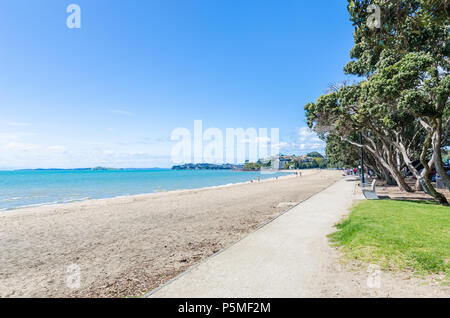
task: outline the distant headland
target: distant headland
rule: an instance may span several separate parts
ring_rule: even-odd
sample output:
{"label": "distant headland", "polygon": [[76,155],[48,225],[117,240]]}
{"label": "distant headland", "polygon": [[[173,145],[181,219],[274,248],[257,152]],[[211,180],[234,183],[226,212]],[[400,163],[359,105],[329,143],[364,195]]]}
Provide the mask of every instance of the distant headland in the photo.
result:
{"label": "distant headland", "polygon": [[177,165],[172,167],[172,170],[242,170],[244,169],[244,165],[227,164],[221,164],[221,165],[205,163],[197,164],[189,163],[191,164]]}
{"label": "distant headland", "polygon": [[167,170],[167,168],[117,168],[105,167],[97,166],[99,167],[85,168],[69,168],[65,169],[59,168],[47,168],[27,169],[18,169],[14,171],[115,171],[136,170]]}

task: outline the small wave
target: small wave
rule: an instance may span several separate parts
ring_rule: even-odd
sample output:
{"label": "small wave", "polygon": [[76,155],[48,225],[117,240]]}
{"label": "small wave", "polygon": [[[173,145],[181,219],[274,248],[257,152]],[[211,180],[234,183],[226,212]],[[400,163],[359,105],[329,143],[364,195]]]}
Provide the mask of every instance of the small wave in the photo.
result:
{"label": "small wave", "polygon": [[51,205],[61,203],[57,201],[52,201],[54,202],[49,202],[33,204],[25,205],[9,208],[5,209],[8,210],[12,210],[25,208],[36,207],[48,205]]}
{"label": "small wave", "polygon": [[8,198],[0,200],[0,202],[11,202],[16,201],[24,198],[22,197],[14,197],[12,198]]}
{"label": "small wave", "polygon": [[0,200],[0,202],[12,202],[20,200],[34,199],[41,198],[45,198],[48,196],[24,196],[22,197],[14,197],[3,199]]}
{"label": "small wave", "polygon": [[70,199],[63,201],[57,203],[69,203],[78,202],[92,199],[90,197],[86,197],[84,198]]}
{"label": "small wave", "polygon": [[72,199],[61,201],[56,201],[40,203],[33,204],[23,205],[7,208],[0,208],[0,211],[7,211],[21,209],[36,207],[52,205],[70,203],[79,202],[87,200],[89,200],[92,198],[86,197],[84,198]]}

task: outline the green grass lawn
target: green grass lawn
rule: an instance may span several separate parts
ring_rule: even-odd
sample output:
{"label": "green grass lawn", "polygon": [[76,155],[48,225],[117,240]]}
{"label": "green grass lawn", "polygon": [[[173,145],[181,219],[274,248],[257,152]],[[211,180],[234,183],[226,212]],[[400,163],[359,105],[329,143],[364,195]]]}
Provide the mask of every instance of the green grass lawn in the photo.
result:
{"label": "green grass lawn", "polygon": [[341,223],[337,225],[338,231],[330,235],[330,240],[338,246],[342,246],[342,250],[345,256],[354,259],[367,263],[375,263],[388,270],[412,270],[416,273],[421,274],[437,273],[444,274],[448,280],[450,276],[450,208],[427,202],[379,200],[380,201],[364,201],[355,206],[347,219]]}

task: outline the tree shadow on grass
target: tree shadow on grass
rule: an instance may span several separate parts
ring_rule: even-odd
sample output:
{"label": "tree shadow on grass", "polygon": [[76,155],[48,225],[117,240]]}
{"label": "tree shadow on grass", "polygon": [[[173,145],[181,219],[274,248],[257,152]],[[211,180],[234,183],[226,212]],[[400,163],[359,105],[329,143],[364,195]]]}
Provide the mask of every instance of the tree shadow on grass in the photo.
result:
{"label": "tree shadow on grass", "polygon": [[406,202],[419,204],[432,205],[441,205],[436,201],[430,200],[429,198],[423,197],[412,198],[410,197],[398,197],[392,198],[388,196],[379,196],[380,200],[390,201],[399,202]]}

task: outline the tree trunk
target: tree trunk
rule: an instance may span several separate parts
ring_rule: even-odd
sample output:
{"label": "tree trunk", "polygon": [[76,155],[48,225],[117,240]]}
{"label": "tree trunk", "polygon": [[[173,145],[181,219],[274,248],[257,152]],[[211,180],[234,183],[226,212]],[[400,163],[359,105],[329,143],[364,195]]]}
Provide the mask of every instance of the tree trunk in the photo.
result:
{"label": "tree trunk", "polygon": [[416,181],[415,186],[415,190],[418,191],[422,191],[424,190],[420,181],[421,180],[417,178]]}
{"label": "tree trunk", "polygon": [[410,192],[414,192],[413,191],[410,186],[406,183],[400,171],[394,168],[395,166],[392,153],[387,146],[386,144],[385,146],[384,146],[387,158],[387,167],[390,172],[397,183],[397,184],[402,191]]}
{"label": "tree trunk", "polygon": [[[422,153],[420,159],[421,162],[424,167],[423,175],[426,176],[420,181],[424,182],[422,184],[424,191],[432,196],[438,200],[440,204],[445,205],[449,205],[449,204],[445,196],[435,190],[430,181],[428,177],[430,169],[430,166],[429,166],[427,161],[426,160],[427,151],[430,146],[432,137],[434,132],[430,132],[427,137],[426,141],[425,141]],[[436,160],[433,161],[436,162]]]}
{"label": "tree trunk", "polygon": [[433,135],[432,142],[432,146],[435,158],[434,162],[437,173],[438,173],[447,189],[450,190],[450,177],[447,173],[444,168],[441,149],[442,149],[442,120],[437,118],[436,123],[436,130]]}
{"label": "tree trunk", "polygon": [[343,137],[340,137],[345,141],[358,147],[362,147],[370,152],[375,160],[386,170],[388,171],[391,176],[395,181],[397,186],[403,191],[409,192],[413,192],[410,186],[406,183],[401,174],[396,168],[393,160],[392,153],[387,146],[386,143],[383,143],[383,149],[387,159],[387,161],[383,156],[380,151],[372,141],[374,148],[373,149],[365,145],[361,145]]}
{"label": "tree trunk", "polygon": [[403,178],[403,177],[399,171],[394,168],[387,162],[381,156],[380,162],[384,168],[388,171],[390,176],[387,176],[388,182],[388,184],[393,184],[395,179],[395,184],[403,191],[409,192],[413,192],[413,191]]}
{"label": "tree trunk", "polygon": [[[436,190],[432,185],[428,178],[428,171],[430,170],[429,163],[426,164],[426,168],[425,168],[421,175],[413,165],[402,142],[399,142],[399,148],[405,162],[410,170],[414,175],[417,179],[417,183],[420,184],[422,189],[428,194],[432,196],[436,199],[442,204],[448,204],[447,200],[446,200],[445,196],[438,192]],[[425,153],[424,157],[426,156],[427,148],[424,148],[423,153]],[[433,159],[429,162],[433,162],[435,155],[433,153]],[[426,142],[425,145],[426,147]]]}
{"label": "tree trunk", "polygon": [[[424,190],[419,178],[418,177],[415,185],[416,191],[422,191]],[[428,164],[431,170],[432,169],[434,165],[434,153],[431,159],[428,163]],[[421,174],[421,177],[424,178],[425,178],[425,169],[424,169]]]}
{"label": "tree trunk", "polygon": [[382,172],[387,185],[393,185],[391,186],[397,185],[397,184],[390,173],[390,172],[385,169],[382,169]]}

